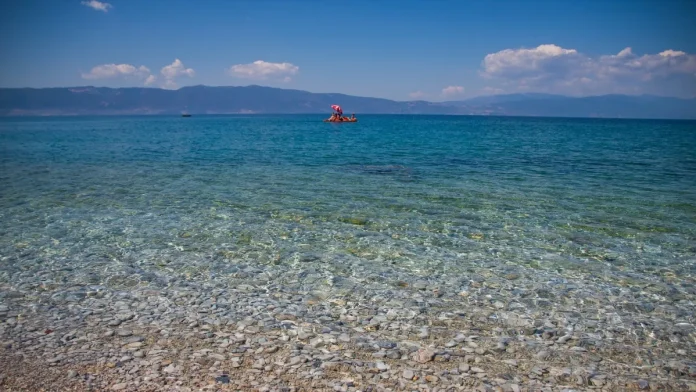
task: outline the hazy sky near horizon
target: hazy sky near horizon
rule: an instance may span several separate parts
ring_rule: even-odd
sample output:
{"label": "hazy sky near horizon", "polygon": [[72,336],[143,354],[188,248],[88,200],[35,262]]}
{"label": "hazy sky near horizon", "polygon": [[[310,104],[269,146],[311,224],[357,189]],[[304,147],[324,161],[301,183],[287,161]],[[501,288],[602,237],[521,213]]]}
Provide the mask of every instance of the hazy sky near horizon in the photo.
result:
{"label": "hazy sky near horizon", "polygon": [[25,0],[3,3],[0,7],[0,87],[58,87],[87,85],[117,87],[138,86],[173,88],[189,85],[257,85],[405,100],[418,99],[441,101],[495,93],[540,92],[579,95],[618,93],[696,97],[696,0],[530,0],[401,0],[359,0],[344,3],[306,0],[208,0],[204,1],[116,0]]}

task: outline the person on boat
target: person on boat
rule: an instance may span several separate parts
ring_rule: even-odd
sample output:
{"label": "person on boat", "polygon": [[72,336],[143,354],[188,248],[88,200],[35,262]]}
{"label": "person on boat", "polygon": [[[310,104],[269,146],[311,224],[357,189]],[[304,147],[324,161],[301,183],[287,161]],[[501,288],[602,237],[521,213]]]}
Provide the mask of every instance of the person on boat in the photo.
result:
{"label": "person on boat", "polygon": [[332,113],[332,115],[326,120],[323,121],[328,122],[356,122],[357,120],[354,113],[353,113],[351,117],[347,117],[342,115],[342,113],[339,113],[335,112],[337,113]]}

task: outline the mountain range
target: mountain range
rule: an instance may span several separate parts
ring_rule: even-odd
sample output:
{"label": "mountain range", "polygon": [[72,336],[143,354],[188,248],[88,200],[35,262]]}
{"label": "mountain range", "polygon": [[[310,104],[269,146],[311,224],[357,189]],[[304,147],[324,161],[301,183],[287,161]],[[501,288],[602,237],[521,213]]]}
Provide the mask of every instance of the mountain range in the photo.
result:
{"label": "mountain range", "polygon": [[313,93],[305,91],[275,88],[252,85],[240,87],[225,87],[193,86],[172,90],[153,88],[111,88],[87,86],[83,87],[49,88],[0,88],[0,116],[91,115],[130,115],[147,114],[172,115],[187,112],[193,114],[260,114],[329,113],[331,104],[340,104],[346,113],[367,114],[417,114],[573,117],[679,119],[696,119],[696,98],[688,99],[642,95],[610,95],[579,97],[534,93],[484,96],[458,101],[434,102],[422,101],[397,101],[379,98],[361,97],[335,93]]}

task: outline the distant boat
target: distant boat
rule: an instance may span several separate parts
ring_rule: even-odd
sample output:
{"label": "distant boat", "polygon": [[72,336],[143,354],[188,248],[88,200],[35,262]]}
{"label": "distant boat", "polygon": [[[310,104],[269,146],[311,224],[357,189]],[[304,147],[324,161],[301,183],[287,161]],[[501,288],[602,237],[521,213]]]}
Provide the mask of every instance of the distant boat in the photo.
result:
{"label": "distant boat", "polygon": [[191,114],[182,114],[181,117],[191,117]]}
{"label": "distant boat", "polygon": [[331,105],[331,108],[336,112],[334,113],[333,113],[329,119],[324,120],[324,122],[357,122],[357,119],[354,114],[349,118],[343,116],[343,112],[342,108],[338,105],[333,104],[335,105]]}

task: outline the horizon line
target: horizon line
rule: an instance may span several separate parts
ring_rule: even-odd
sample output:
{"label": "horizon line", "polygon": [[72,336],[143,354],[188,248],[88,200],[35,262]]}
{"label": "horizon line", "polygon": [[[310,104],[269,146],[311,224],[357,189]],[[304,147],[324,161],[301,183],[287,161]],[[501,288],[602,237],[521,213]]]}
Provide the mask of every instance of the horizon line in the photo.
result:
{"label": "horizon line", "polygon": [[[579,120],[608,120],[631,121],[667,121],[696,122],[696,118],[649,118],[627,117],[609,117],[595,116],[591,117],[573,116],[550,116],[528,115],[483,114],[436,114],[414,113],[364,113],[359,116],[412,116],[449,117],[465,117],[504,118],[511,119],[515,118],[536,119]],[[182,118],[182,113],[171,113],[156,113],[90,114],[76,114],[72,113],[56,114],[48,114],[44,115],[38,114],[16,114],[8,115],[0,114],[0,119],[31,119],[93,117],[171,117]],[[234,113],[204,113],[188,112],[190,117],[209,116],[302,116],[317,115],[326,116],[325,112],[282,113],[276,112]],[[317,120],[317,122],[325,122],[322,120]]]}

